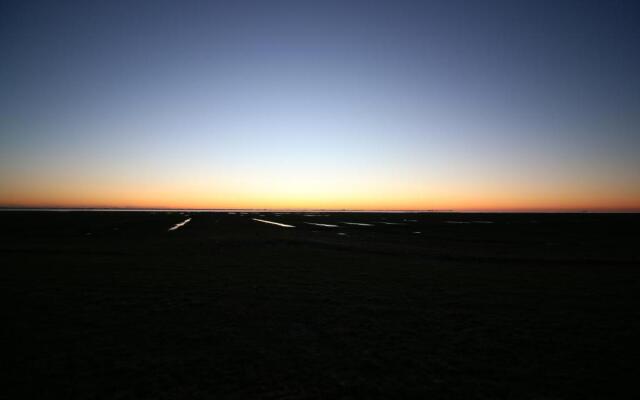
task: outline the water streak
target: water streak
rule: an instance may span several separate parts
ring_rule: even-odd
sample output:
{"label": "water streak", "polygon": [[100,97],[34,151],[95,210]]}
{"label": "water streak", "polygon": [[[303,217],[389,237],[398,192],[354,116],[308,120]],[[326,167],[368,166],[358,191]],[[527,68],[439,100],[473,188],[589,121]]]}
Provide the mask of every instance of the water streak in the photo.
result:
{"label": "water streak", "polygon": [[280,223],[272,221],[264,220],[255,218],[251,218],[255,221],[270,224],[276,225],[282,227],[290,228],[294,228],[296,226]]}
{"label": "water streak", "polygon": [[305,222],[306,224],[318,226],[334,228],[338,227],[338,225],[331,224],[315,223],[309,222]]}
{"label": "water streak", "polygon": [[177,229],[183,226],[192,220],[189,218],[184,221],[177,224],[170,228],[169,227],[169,231],[172,231]]}

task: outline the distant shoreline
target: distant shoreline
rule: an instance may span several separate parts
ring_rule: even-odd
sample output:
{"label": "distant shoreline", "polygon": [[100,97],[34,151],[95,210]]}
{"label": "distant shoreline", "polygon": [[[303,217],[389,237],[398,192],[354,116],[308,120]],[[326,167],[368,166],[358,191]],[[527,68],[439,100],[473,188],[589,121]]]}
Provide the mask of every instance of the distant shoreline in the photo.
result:
{"label": "distant shoreline", "polygon": [[103,208],[82,208],[32,207],[0,207],[0,212],[23,212],[27,211],[46,212],[209,212],[213,213],[232,212],[257,213],[263,212],[270,213],[294,213],[315,212],[338,213],[394,213],[417,214],[435,213],[486,214],[639,214],[640,211],[629,211],[625,210],[617,211],[593,211],[587,210],[581,211],[561,210],[551,211],[529,210],[517,211],[509,210],[502,211],[498,210],[493,211],[483,210],[385,210],[347,209],[338,210],[334,209],[200,209],[178,208],[111,208],[107,207]]}

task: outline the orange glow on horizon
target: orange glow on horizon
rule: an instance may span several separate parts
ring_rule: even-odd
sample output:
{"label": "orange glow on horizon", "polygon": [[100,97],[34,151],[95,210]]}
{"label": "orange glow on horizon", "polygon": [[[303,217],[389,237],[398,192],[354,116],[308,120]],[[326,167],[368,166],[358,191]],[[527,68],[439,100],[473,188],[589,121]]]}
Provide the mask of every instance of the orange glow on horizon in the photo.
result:
{"label": "orange glow on horizon", "polygon": [[424,211],[454,211],[521,212],[533,211],[548,212],[561,211],[576,212],[584,211],[603,212],[640,212],[640,197],[624,199],[601,195],[591,197],[589,201],[580,200],[583,196],[542,196],[496,194],[486,193],[474,195],[459,193],[423,194],[412,194],[393,192],[384,196],[379,193],[352,193],[339,196],[280,193],[229,193],[219,194],[188,191],[177,194],[158,190],[142,190],[137,192],[97,193],[70,193],[60,192],[55,194],[35,193],[27,193],[23,195],[13,195],[1,194],[0,199],[0,207],[15,208],[111,208],[134,209],[258,209],[281,210],[307,210],[311,209],[334,210]]}
{"label": "orange glow on horizon", "polygon": [[252,209],[299,210],[312,209],[335,210],[425,211],[429,210],[525,212],[530,211],[563,211],[640,212],[640,187],[604,181],[579,184],[563,181],[490,178],[486,175],[483,180],[468,177],[452,179],[438,175],[424,177],[375,173],[357,176],[352,173],[334,174],[305,174],[297,172],[282,174],[252,172],[240,174],[230,170],[227,175],[209,178],[217,174],[178,174],[172,177],[162,176],[126,175],[94,179],[80,175],[53,179],[28,179],[15,175],[0,186],[0,207],[43,208],[120,208],[143,209]]}

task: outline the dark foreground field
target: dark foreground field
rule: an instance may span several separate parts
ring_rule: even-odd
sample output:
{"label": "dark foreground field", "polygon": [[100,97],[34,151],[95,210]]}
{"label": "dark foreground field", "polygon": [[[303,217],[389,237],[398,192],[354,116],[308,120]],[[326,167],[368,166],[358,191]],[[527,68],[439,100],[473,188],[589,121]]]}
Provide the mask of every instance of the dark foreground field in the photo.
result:
{"label": "dark foreground field", "polygon": [[[65,399],[297,399],[422,398],[445,399],[631,399],[640,396],[640,215],[439,214],[258,214],[134,212],[1,212],[0,242],[1,288],[3,296],[2,398]],[[252,221],[253,217],[296,226],[288,228]],[[189,217],[193,220],[172,232],[167,229]],[[374,226],[348,225],[343,222],[368,223]],[[313,226],[307,222],[334,225],[339,227]]]}

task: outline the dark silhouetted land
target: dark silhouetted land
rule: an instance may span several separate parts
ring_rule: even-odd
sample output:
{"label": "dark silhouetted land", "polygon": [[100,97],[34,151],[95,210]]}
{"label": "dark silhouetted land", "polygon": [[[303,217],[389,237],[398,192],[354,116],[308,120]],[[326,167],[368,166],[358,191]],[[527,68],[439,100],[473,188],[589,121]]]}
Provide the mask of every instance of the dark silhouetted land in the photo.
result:
{"label": "dark silhouetted land", "polygon": [[[493,399],[591,399],[636,398],[640,347],[640,216],[591,214],[475,214],[258,213],[252,214],[153,212],[13,212],[1,212],[0,257],[5,339],[2,353],[4,398],[62,399],[349,399],[372,398]],[[257,221],[253,218],[295,226],[289,228]],[[168,229],[191,217],[190,221],[172,231]]]}

